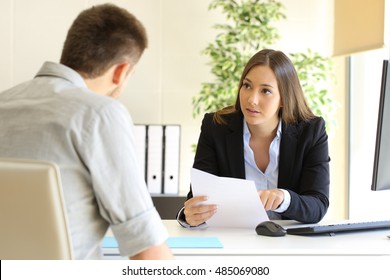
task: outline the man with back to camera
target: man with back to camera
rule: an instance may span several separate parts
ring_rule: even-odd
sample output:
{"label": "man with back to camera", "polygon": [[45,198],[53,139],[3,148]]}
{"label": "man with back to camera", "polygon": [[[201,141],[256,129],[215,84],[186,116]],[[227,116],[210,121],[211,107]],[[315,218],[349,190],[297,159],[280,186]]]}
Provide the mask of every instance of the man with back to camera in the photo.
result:
{"label": "man with back to camera", "polygon": [[158,213],[154,207],[138,165],[135,152],[132,120],[127,110],[115,99],[120,95],[143,52],[147,45],[147,37],[143,25],[131,14],[126,10],[110,4],[105,4],[92,7],[81,12],[75,20],[68,32],[63,49],[60,63],[45,62],[34,79],[0,93],[0,157],[9,157],[48,160],[55,162],[60,167],[75,259],[94,259],[101,258],[100,244],[109,226],[118,242],[120,253],[133,259],[172,259],[172,254],[165,242],[168,235]]}

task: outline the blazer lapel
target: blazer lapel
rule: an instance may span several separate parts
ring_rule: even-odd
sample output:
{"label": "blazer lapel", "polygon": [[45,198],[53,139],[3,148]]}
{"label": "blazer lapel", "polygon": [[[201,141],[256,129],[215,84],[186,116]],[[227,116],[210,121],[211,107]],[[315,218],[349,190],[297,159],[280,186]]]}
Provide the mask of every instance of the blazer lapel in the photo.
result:
{"label": "blazer lapel", "polygon": [[226,136],[226,145],[228,158],[228,162],[230,169],[232,177],[238,178],[245,179],[245,169],[244,158],[243,135],[243,117],[237,114],[233,119],[230,127],[231,131]]}
{"label": "blazer lapel", "polygon": [[297,127],[293,125],[288,125],[282,124],[282,137],[280,147],[279,167],[278,184],[279,187],[284,187],[290,183],[287,182],[291,182],[291,178],[293,178],[294,165],[296,153],[298,132]]}

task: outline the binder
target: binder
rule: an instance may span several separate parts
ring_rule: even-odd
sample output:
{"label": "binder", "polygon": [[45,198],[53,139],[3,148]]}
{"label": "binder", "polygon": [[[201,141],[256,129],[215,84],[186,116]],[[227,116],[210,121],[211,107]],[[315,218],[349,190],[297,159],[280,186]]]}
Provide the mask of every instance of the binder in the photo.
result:
{"label": "binder", "polygon": [[147,128],[147,175],[146,181],[148,189],[151,194],[162,194],[162,180],[163,150],[163,126],[159,125],[148,125]]}
{"label": "binder", "polygon": [[146,181],[146,125],[141,125],[135,124],[137,125],[134,125],[135,146],[137,157],[140,163],[140,171]]}
{"label": "binder", "polygon": [[164,157],[163,172],[164,170],[163,179],[163,194],[178,194],[179,190],[179,175],[180,137],[180,125],[168,125],[164,127]]}

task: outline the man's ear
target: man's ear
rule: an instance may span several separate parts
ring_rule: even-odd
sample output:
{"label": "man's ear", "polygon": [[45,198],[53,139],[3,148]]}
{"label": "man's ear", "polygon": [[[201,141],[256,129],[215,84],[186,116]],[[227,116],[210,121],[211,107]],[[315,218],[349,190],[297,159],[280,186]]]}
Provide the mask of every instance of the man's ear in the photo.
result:
{"label": "man's ear", "polygon": [[115,66],[112,78],[112,82],[117,85],[120,85],[126,78],[131,71],[133,67],[128,63],[123,63],[115,65]]}

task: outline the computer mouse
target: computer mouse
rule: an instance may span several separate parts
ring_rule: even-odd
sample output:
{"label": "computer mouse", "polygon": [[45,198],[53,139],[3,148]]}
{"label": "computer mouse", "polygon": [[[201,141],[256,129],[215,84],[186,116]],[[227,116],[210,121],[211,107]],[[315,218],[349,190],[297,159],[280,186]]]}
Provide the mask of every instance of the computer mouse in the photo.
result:
{"label": "computer mouse", "polygon": [[258,235],[273,236],[271,237],[285,236],[286,234],[286,230],[280,225],[272,221],[264,221],[257,225],[255,230]]}

